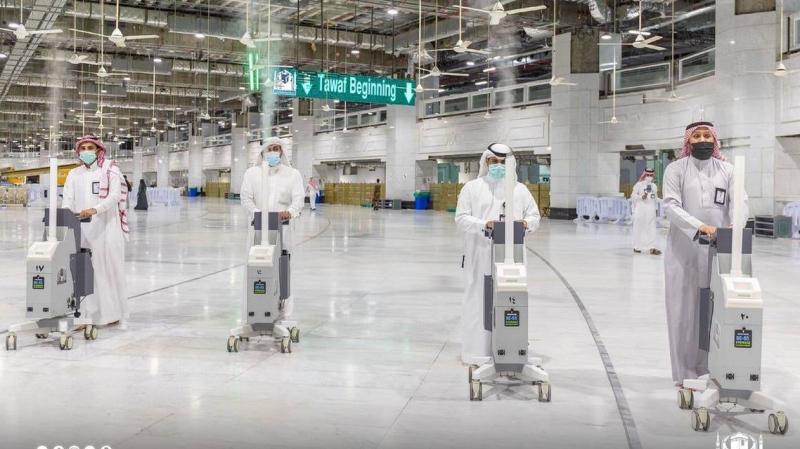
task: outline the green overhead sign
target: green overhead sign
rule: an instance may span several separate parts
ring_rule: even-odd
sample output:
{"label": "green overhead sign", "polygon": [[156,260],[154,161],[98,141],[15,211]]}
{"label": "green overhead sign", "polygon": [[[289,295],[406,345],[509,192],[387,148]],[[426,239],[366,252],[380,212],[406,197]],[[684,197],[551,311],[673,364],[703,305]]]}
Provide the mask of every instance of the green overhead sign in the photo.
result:
{"label": "green overhead sign", "polygon": [[277,95],[336,100],[352,102],[388,104],[411,106],[415,104],[416,91],[413,81],[381,77],[376,77],[325,72],[299,71],[293,68],[275,68],[272,73],[273,87],[273,93]]}

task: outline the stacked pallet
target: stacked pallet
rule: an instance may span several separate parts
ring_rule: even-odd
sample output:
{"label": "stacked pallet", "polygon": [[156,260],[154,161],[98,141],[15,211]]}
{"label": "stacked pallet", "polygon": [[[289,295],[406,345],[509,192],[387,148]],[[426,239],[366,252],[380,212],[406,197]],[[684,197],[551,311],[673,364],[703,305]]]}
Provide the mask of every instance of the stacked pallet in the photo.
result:
{"label": "stacked pallet", "polygon": [[[372,202],[374,192],[376,183],[326,183],[324,191],[326,203],[331,204],[356,205],[361,205]],[[385,198],[385,184],[380,184],[381,194],[381,198]]]}
{"label": "stacked pallet", "polygon": [[430,188],[431,194],[431,203],[434,210],[442,211],[455,210],[457,203],[459,194],[464,184],[458,184],[452,183],[450,184],[431,184]]}
{"label": "stacked pallet", "polygon": [[545,216],[549,216],[550,200],[550,184],[544,183],[537,184],[529,183],[524,183],[532,195],[538,206],[540,215]]}
{"label": "stacked pallet", "polygon": [[27,200],[28,196],[27,189],[23,187],[4,187],[0,186],[0,205],[7,206],[23,206],[27,205]]}

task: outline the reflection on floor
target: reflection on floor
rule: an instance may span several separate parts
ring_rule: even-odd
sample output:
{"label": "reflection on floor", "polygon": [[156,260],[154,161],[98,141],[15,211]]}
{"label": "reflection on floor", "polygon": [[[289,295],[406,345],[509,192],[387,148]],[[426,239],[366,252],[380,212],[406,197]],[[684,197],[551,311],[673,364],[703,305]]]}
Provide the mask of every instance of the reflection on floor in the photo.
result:
{"label": "reflection on floor", "polygon": [[[527,243],[562,273],[590,312],[615,366],[634,421],[627,435],[605,370],[587,325],[565,285],[540,259],[529,254],[534,351],[542,355],[553,384],[553,403],[537,403],[533,387],[484,391],[484,402],[469,402],[466,369],[459,364],[458,320],[461,295],[461,242],[449,213],[380,210],[323,205],[314,215],[308,212],[295,224],[294,282],[295,314],[302,327],[301,341],[290,355],[278,354],[270,343],[253,341],[238,355],[225,352],[225,339],[239,317],[246,239],[246,217],[234,203],[210,200],[189,201],[182,208],[153,208],[147,212],[132,211],[132,238],[126,254],[132,317],[130,330],[104,329],[96,341],[77,340],[73,351],[59,351],[55,344],[21,340],[18,352],[0,352],[0,446],[10,448],[69,445],[140,449],[181,447],[200,448],[475,448],[480,447],[625,448],[638,437],[643,448],[713,448],[717,436],[739,431],[764,435],[766,449],[799,447],[798,430],[780,438],[766,434],[766,416],[715,419],[708,434],[697,434],[689,428],[689,413],[679,410],[670,378],[663,301],[662,258],[631,253],[629,228],[608,225],[576,225],[569,222],[547,222]],[[797,297],[797,275],[800,271],[800,242],[757,240],[754,261],[767,298],[764,363],[764,388],[784,400],[791,421],[800,423],[800,359]],[[31,240],[41,235],[41,209],[0,209],[0,330],[24,318],[24,253]]]}

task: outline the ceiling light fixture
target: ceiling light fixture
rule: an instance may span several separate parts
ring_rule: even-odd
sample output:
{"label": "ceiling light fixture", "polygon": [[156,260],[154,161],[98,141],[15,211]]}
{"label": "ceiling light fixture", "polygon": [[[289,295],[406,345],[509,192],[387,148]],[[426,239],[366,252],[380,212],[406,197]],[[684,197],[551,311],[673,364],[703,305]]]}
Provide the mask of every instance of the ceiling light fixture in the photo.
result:
{"label": "ceiling light fixture", "polygon": [[466,64],[467,66],[471,66],[470,67],[475,65],[475,62],[473,61],[467,61]]}
{"label": "ceiling light fixture", "polygon": [[477,86],[485,85],[489,83],[485,80],[481,80],[474,83]]}
{"label": "ceiling light fixture", "polygon": [[5,59],[7,58],[7,54],[3,53],[0,53],[0,59]]}
{"label": "ceiling light fixture", "polygon": [[612,39],[612,35],[609,33],[605,33],[601,35],[601,39],[604,40],[608,40]]}
{"label": "ceiling light fixture", "polygon": [[387,10],[387,12],[388,14],[394,16],[398,14],[400,12],[393,6]]}
{"label": "ceiling light fixture", "polygon": [[205,37],[205,35],[201,33],[195,33],[195,37],[198,39],[204,39]]}
{"label": "ceiling light fixture", "polygon": [[350,53],[354,55],[356,55],[360,54],[360,50],[356,48],[352,48]]}
{"label": "ceiling light fixture", "polygon": [[496,67],[489,67],[482,70],[484,71],[482,72],[487,73],[496,71]]}
{"label": "ceiling light fixture", "polygon": [[162,61],[163,60],[159,57],[155,57],[153,60],[154,63],[161,63]]}

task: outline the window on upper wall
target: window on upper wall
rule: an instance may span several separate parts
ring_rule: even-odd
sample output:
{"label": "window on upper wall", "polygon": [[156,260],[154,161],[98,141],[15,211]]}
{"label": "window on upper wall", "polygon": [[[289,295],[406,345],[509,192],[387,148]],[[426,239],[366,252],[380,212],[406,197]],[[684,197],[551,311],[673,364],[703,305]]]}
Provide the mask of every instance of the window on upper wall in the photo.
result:
{"label": "window on upper wall", "polygon": [[352,128],[353,127],[357,127],[359,124],[358,119],[358,115],[351,115],[347,117],[347,126]]}

